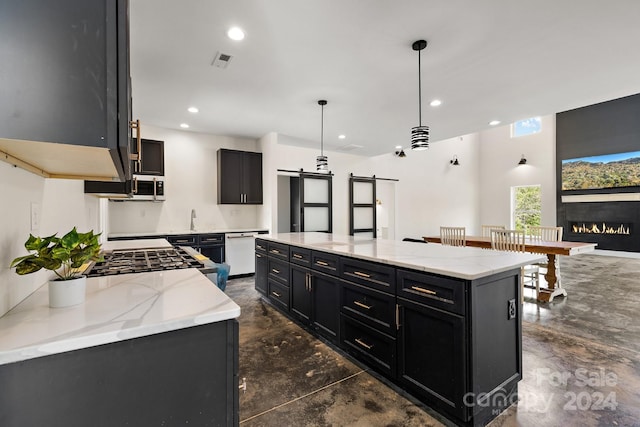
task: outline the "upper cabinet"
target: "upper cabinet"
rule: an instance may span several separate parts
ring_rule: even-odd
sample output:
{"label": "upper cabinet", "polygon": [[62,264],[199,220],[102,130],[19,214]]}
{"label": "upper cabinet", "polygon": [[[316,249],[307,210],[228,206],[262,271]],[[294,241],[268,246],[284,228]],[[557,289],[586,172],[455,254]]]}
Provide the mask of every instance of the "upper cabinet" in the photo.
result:
{"label": "upper cabinet", "polygon": [[219,149],[217,153],[218,178],[217,185],[218,204],[263,204],[262,174],[262,153],[223,149]]}
{"label": "upper cabinet", "polygon": [[134,154],[141,153],[137,161],[133,162],[133,174],[164,176],[164,141],[145,139],[141,139],[140,142],[139,148],[133,148]]}
{"label": "upper cabinet", "polygon": [[128,0],[68,0],[52,2],[48,0],[23,0],[0,2],[0,56],[2,60],[2,77],[0,81],[0,150],[2,159],[46,177],[54,177],[107,180],[125,180],[130,176],[131,103],[130,98]]}

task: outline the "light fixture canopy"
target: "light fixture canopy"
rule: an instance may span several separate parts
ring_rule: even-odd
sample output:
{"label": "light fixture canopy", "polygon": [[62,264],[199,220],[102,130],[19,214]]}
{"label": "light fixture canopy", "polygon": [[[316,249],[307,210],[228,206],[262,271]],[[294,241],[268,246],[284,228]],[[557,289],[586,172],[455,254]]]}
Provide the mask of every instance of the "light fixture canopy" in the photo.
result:
{"label": "light fixture canopy", "polygon": [[519,160],[518,165],[525,165],[527,163],[527,159],[523,156],[525,155],[523,153],[521,156],[520,162]]}
{"label": "light fixture canopy", "polygon": [[454,155],[453,159],[451,161],[450,159],[450,164],[454,166],[459,166],[460,164],[458,160],[457,155]]}
{"label": "light fixture canopy", "polygon": [[323,150],[323,138],[324,116],[324,106],[328,104],[326,100],[318,100],[318,103],[321,107],[321,151],[320,156],[316,156],[316,168],[317,172],[324,173],[329,173],[328,164],[328,158],[324,155]]}
{"label": "light fixture canopy", "polygon": [[398,157],[403,158],[407,156],[402,148],[395,150],[395,155]]}
{"label": "light fixture canopy", "polygon": [[422,113],[421,92],[421,52],[427,45],[427,41],[423,40],[417,40],[412,45],[412,49],[418,52],[418,87],[419,109],[419,125],[411,129],[411,150],[424,150],[429,148],[430,131],[429,126],[423,126],[421,120]]}

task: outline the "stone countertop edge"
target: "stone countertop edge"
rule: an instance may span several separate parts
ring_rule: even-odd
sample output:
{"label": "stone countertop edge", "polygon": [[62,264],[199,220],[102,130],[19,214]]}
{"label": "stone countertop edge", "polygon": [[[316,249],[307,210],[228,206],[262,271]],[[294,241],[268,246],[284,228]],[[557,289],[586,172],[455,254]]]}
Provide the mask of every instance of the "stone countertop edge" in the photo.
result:
{"label": "stone countertop edge", "polygon": [[184,230],[161,231],[147,232],[134,232],[112,233],[107,234],[107,238],[120,238],[127,237],[150,236],[180,235],[201,234],[218,234],[231,233],[254,232],[268,232],[269,230],[265,228],[255,227],[257,228],[224,229],[214,229]]}
{"label": "stone countertop edge", "polygon": [[508,252],[468,247],[445,246],[432,243],[407,242],[382,239],[363,239],[350,236],[314,232],[263,234],[258,238],[285,244],[383,264],[467,280],[474,280],[507,271],[527,265],[546,261],[546,256],[538,254]]}
{"label": "stone countertop edge", "polygon": [[0,365],[27,360],[38,357],[112,343],[236,318],[240,315],[240,307],[207,278],[196,269],[182,269],[155,272],[88,278],[86,301],[80,305],[64,308],[49,308],[48,303],[48,288],[46,284],[0,318]]}

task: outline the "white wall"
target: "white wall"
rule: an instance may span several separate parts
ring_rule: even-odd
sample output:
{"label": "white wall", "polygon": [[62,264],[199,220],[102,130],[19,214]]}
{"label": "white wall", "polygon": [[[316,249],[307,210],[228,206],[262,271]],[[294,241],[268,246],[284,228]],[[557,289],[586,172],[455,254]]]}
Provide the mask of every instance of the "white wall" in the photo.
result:
{"label": "white wall", "polygon": [[[0,214],[0,315],[5,313],[49,279],[53,274],[46,270],[23,276],[18,275],[9,266],[13,259],[28,253],[24,247],[24,243],[31,233],[38,236],[47,236],[57,233],[61,236],[76,226],[79,231],[85,232],[89,230],[99,231],[98,201],[95,197],[84,195],[83,181],[75,180],[45,179],[0,161],[0,199],[2,203]],[[30,215],[32,202],[38,204],[41,212],[39,229],[31,231]]]}
{"label": "white wall", "polygon": [[[479,159],[480,171],[480,187],[482,196],[480,200],[480,222],[486,224],[503,224],[510,227],[511,186],[541,185],[542,210],[541,225],[556,225],[555,166],[555,115],[541,117],[542,131],[536,134],[511,139],[510,125],[490,129],[479,133],[479,143],[481,147]],[[523,153],[527,161],[527,165],[517,165]]]}
{"label": "white wall", "polygon": [[142,129],[142,138],[161,140],[165,141],[165,188],[166,200],[162,202],[145,202],[141,201],[109,202],[109,233],[146,232],[180,232],[189,230],[191,209],[196,209],[196,228],[203,231],[220,229],[251,228],[258,226],[258,207],[254,205],[217,205],[217,149],[224,148],[258,152],[257,141],[253,139],[237,138],[166,129],[145,125]]}

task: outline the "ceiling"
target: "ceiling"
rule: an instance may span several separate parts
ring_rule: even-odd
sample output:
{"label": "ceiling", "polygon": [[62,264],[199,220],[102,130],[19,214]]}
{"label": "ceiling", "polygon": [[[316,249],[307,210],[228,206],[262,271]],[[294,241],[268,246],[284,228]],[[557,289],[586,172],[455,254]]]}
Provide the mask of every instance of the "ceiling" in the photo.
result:
{"label": "ceiling", "polygon": [[[640,2],[636,0],[539,0],[532,2],[505,0],[180,0],[130,0],[131,58],[134,116],[147,124],[178,129],[181,123],[189,124],[189,131],[239,137],[259,138],[272,131],[286,136],[291,144],[319,149],[321,128],[320,98],[329,101],[324,110],[324,149],[369,156],[392,152],[396,145],[409,146],[410,128],[418,124],[418,54],[410,47],[415,40],[426,39],[429,45],[422,53],[422,123],[431,126],[431,143],[489,128],[488,121],[499,120],[504,124],[534,116],[551,114],[640,92],[640,24]],[[217,51],[233,56],[226,69],[211,66]],[[225,32],[232,26],[242,26],[247,36],[240,42],[229,39]],[[442,99],[441,107],[429,107],[430,100]],[[197,115],[186,111],[191,105],[199,108]]]}

